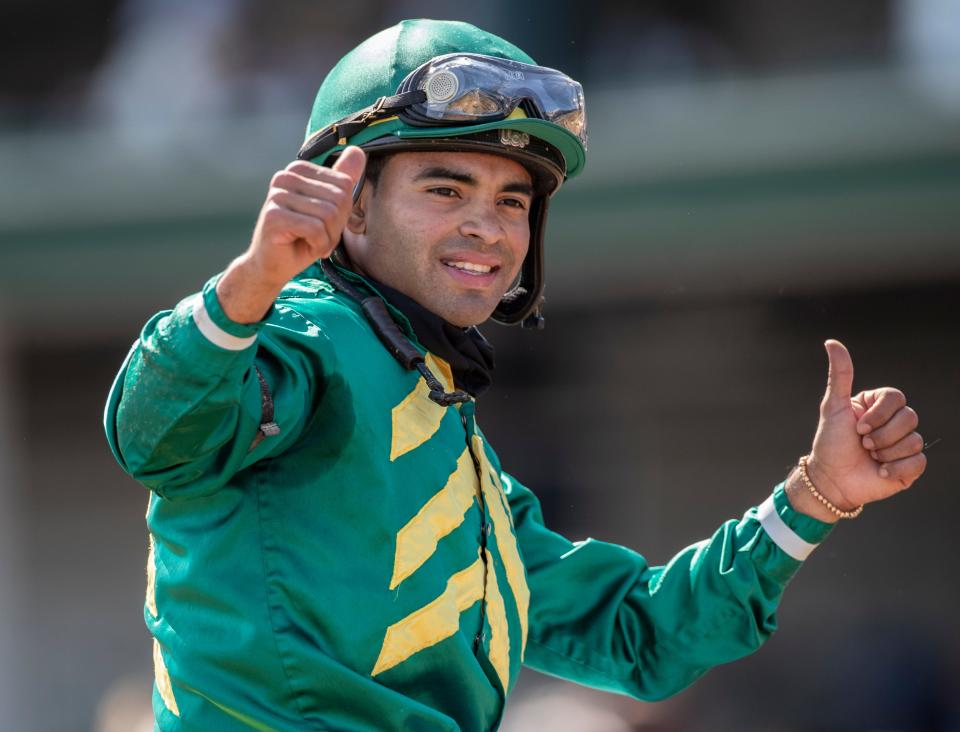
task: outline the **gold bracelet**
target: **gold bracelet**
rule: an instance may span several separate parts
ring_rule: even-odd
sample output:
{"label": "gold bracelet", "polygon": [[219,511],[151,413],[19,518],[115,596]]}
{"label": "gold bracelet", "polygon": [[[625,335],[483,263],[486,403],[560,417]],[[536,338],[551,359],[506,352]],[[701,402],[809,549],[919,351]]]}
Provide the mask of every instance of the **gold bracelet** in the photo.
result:
{"label": "gold bracelet", "polygon": [[802,479],[813,496],[825,506],[829,510],[839,518],[844,519],[852,519],[858,517],[863,510],[864,506],[862,505],[851,511],[844,511],[835,506],[824,496],[816,489],[809,477],[807,470],[807,463],[810,456],[804,455],[799,458],[800,474]]}

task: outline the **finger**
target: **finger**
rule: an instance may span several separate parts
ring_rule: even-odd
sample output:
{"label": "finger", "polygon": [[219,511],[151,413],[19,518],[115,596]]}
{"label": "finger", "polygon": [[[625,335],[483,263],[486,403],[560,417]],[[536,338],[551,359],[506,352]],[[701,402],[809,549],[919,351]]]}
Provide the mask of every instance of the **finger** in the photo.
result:
{"label": "finger", "polygon": [[328,256],[337,245],[350,213],[352,199],[348,194],[341,192],[335,201],[314,198],[291,193],[280,192],[275,196],[275,200],[289,210],[315,219],[322,224],[326,233],[327,242],[321,243],[320,257],[324,258]]}
{"label": "finger", "polygon": [[336,181],[305,177],[293,171],[284,171],[274,178],[274,184],[270,191],[288,191],[315,198],[326,198],[332,200],[347,199],[353,189],[349,185],[349,179],[345,176],[340,176],[344,179]]}
{"label": "finger", "polygon": [[349,195],[352,191],[352,181],[346,174],[338,173],[325,168],[325,175],[312,176],[306,175],[299,169],[285,169],[274,176],[271,182],[271,190],[286,190],[318,198],[326,198],[335,199]]}
{"label": "finger", "polygon": [[348,146],[339,157],[333,166],[333,170],[348,175],[352,181],[351,189],[356,185],[364,171],[366,163],[366,154],[362,149],[356,146]]}
{"label": "finger", "polygon": [[857,428],[858,434],[867,434],[886,423],[900,409],[906,405],[906,397],[900,390],[889,387],[862,393],[862,401],[868,408],[859,418]]}
{"label": "finger", "polygon": [[349,198],[342,193],[336,198],[340,200],[332,200],[281,190],[273,195],[272,200],[283,208],[320,219],[336,219],[346,216],[345,205],[349,202]]}
{"label": "finger", "polygon": [[271,230],[282,234],[282,241],[303,240],[318,258],[327,256],[334,246],[331,242],[336,242],[331,235],[330,227],[324,219],[299,213],[274,204],[265,219],[267,227]]}
{"label": "finger", "polygon": [[888,448],[908,435],[915,430],[919,423],[918,414],[911,408],[907,406],[897,411],[888,422],[862,438],[862,445],[869,450]]}
{"label": "finger", "polygon": [[865,403],[865,396],[866,392],[861,392],[851,398],[850,403],[858,422],[866,412],[869,406],[869,405]]}
{"label": "finger", "polygon": [[827,386],[822,406],[826,408],[849,405],[853,381],[853,367],[852,360],[848,351],[842,343],[833,339],[829,339],[824,344],[829,360]]}
{"label": "finger", "polygon": [[908,457],[922,451],[924,446],[923,440],[920,434],[916,432],[912,432],[905,437],[889,447],[871,451],[871,456],[879,462],[889,462]]}
{"label": "finger", "polygon": [[924,472],[927,462],[926,456],[922,453],[919,453],[910,457],[883,464],[879,470],[880,477],[897,480],[903,488],[907,488]]}
{"label": "finger", "polygon": [[[301,181],[316,181],[325,183],[343,191],[352,192],[355,185],[355,180],[345,172],[328,167],[318,165],[312,162],[299,160],[290,163],[283,170],[278,172],[277,176],[293,175]],[[285,187],[281,182],[280,187]]]}

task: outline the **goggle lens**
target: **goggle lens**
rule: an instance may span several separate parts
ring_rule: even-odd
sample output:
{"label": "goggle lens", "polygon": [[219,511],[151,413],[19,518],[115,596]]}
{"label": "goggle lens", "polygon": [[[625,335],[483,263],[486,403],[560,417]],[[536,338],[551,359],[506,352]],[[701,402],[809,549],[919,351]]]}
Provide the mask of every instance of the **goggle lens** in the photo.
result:
{"label": "goggle lens", "polygon": [[583,92],[580,84],[557,70],[478,54],[448,54],[431,60],[413,71],[403,82],[398,91],[420,89],[426,93],[427,101],[411,106],[411,112],[423,121],[464,123],[493,121],[506,118],[521,106],[536,117],[558,124],[577,136],[586,148],[587,128]]}
{"label": "goggle lens", "polygon": [[456,115],[458,119],[465,121],[481,118],[497,116],[503,112],[503,106],[501,101],[475,89],[467,92],[456,99],[446,106],[443,117],[450,119],[450,115]]}

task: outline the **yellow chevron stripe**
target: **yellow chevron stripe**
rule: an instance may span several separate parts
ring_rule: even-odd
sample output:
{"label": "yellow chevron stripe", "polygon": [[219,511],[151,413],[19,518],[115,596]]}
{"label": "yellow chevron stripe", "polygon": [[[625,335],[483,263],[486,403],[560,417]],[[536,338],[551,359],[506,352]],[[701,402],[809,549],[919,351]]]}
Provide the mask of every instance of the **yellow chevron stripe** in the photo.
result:
{"label": "yellow chevron stripe", "polygon": [[[432,437],[438,429],[446,409],[429,399],[429,387],[421,376],[414,388],[392,411],[392,434],[390,460],[392,461],[421,445]],[[451,367],[444,361],[427,352],[426,364],[450,392],[454,388]]]}
{"label": "yellow chevron stripe", "polygon": [[466,514],[477,494],[478,482],[470,451],[466,447],[457,462],[455,471],[450,475],[444,488],[429,499],[412,519],[397,532],[394,568],[389,588],[394,589],[422,565],[436,550],[439,540],[453,531],[463,523]]}
{"label": "yellow chevron stripe", "polygon": [[491,638],[488,656],[500,679],[505,694],[509,687],[510,645],[508,627],[504,602],[498,586],[494,562],[489,550],[485,549],[485,553],[487,565],[487,582],[486,601],[487,618],[491,629]]}
{"label": "yellow chevron stripe", "polygon": [[159,642],[154,638],[153,655],[155,681],[157,689],[167,709],[173,714],[179,718],[180,714],[176,700],[174,696],[172,686],[167,668],[163,658]]}
{"label": "yellow chevron stripe", "polygon": [[426,362],[433,372],[445,386],[448,391],[454,390],[455,386],[451,366],[443,359],[428,352],[426,355]]}
{"label": "yellow chevron stripe", "polygon": [[500,499],[505,512],[511,527],[514,527],[514,523],[507,496],[499,475],[491,466],[490,472],[490,476],[497,489],[496,493]]}
{"label": "yellow chevron stripe", "polygon": [[156,603],[156,594],[155,590],[156,576],[155,549],[153,535],[149,534],[149,542],[148,555],[146,568],[147,576],[146,601],[146,606],[153,617],[158,617],[159,615]]}
{"label": "yellow chevron stripe", "polygon": [[458,632],[460,615],[483,597],[485,565],[481,556],[474,563],[449,578],[443,593],[429,603],[388,627],[380,653],[371,675],[377,675],[397,665],[416,653],[441,641]]}
{"label": "yellow chevron stripe", "polygon": [[508,506],[502,486],[486,455],[482,438],[475,434],[472,438],[474,453],[481,465],[481,482],[488,512],[493,523],[498,548],[517,607],[521,629],[521,661],[523,658],[527,639],[528,621],[529,593],[522,561],[515,536],[512,530],[512,518],[508,512]]}

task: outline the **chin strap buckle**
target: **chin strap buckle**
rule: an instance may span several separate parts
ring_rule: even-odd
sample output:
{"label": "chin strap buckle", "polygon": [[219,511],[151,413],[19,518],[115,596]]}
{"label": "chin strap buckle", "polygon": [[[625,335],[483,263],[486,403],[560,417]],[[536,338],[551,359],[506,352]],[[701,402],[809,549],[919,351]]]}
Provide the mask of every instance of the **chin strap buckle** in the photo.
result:
{"label": "chin strap buckle", "polygon": [[545,327],[545,319],[542,313],[542,307],[545,298],[541,296],[538,303],[531,313],[524,318],[520,324],[523,329],[543,330]]}
{"label": "chin strap buckle", "polygon": [[359,123],[365,123],[377,117],[383,109],[386,101],[389,98],[385,96],[380,96],[371,108],[366,109],[356,121]]}

